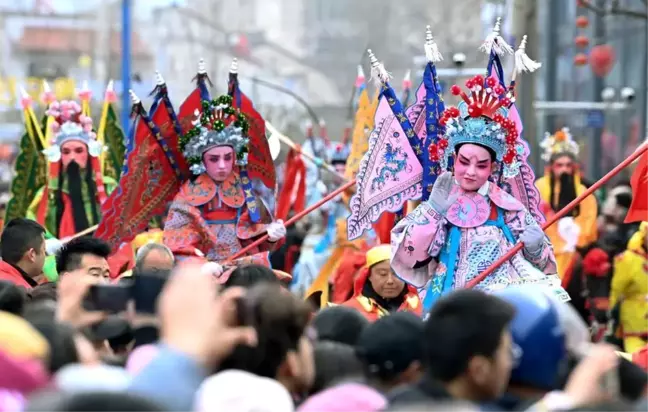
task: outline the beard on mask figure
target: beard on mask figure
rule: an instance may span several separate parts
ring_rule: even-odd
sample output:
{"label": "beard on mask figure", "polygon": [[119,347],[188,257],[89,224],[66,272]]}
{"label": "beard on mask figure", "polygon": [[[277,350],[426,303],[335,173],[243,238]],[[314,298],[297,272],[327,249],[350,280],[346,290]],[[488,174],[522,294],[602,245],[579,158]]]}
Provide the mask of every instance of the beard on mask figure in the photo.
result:
{"label": "beard on mask figure", "polygon": [[90,227],[90,221],[86,213],[86,209],[83,194],[83,181],[84,179],[87,187],[89,201],[91,206],[92,220],[98,222],[98,214],[96,202],[94,200],[96,196],[96,187],[92,178],[93,172],[90,162],[87,165],[83,179],[82,174],[83,170],[75,160],[71,160],[64,169],[59,173],[59,187],[57,193],[57,212],[56,227],[60,228],[62,218],[65,212],[65,203],[63,199],[63,189],[67,178],[67,190],[72,210],[72,215],[75,231],[78,233]]}
{"label": "beard on mask figure", "polygon": [[[577,195],[574,176],[573,174],[565,172],[565,173],[560,174],[557,183],[553,173],[550,177],[550,186],[551,190],[550,193],[552,211],[557,212],[561,210],[571,202],[576,199]],[[566,216],[570,216],[575,217],[579,215],[580,210],[580,206],[576,206],[573,210],[569,212]],[[555,192],[558,187],[559,191],[557,197]]]}

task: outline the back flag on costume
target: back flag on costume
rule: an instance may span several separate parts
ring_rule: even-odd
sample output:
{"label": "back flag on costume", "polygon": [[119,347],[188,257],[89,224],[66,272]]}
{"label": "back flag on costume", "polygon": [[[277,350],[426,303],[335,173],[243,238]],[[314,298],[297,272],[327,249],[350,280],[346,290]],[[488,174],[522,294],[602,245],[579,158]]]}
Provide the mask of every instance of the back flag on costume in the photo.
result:
{"label": "back flag on costume", "polygon": [[[528,142],[524,139],[522,122],[514,101],[513,95],[508,118],[515,123],[518,134],[516,160],[519,172],[512,176],[508,176],[500,171],[499,182],[502,188],[522,203],[539,224],[543,224],[547,220],[540,209],[541,197],[535,183],[536,177],[528,162],[528,158],[530,154],[530,148]],[[524,36],[519,48],[515,53],[516,66],[514,73],[525,71],[533,71],[540,67],[538,63],[532,61],[525,55],[526,36]],[[506,88],[503,66],[494,46],[490,52],[490,56],[487,71],[493,77],[497,79],[502,86]],[[509,86],[509,90],[514,90],[515,84],[515,74]],[[519,63],[520,60],[527,65]]]}
{"label": "back flag on costume", "polygon": [[369,149],[362,159],[357,177],[357,190],[350,203],[351,214],[348,219],[347,231],[349,240],[358,238],[377,221],[383,212],[399,212],[408,200],[420,199],[422,192],[421,180],[423,171],[420,162],[409,160],[416,159],[423,153],[422,146],[411,124],[405,115],[398,99],[388,82],[389,76],[382,66],[371,52],[372,70],[377,74],[382,84],[381,94],[375,116],[375,127],[369,139]]}

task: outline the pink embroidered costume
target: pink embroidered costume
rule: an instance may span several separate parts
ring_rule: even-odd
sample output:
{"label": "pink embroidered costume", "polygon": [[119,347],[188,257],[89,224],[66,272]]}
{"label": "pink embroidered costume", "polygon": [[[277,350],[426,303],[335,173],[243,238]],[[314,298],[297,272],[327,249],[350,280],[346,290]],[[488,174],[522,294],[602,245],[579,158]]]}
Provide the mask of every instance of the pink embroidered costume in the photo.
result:
{"label": "pink embroidered costume", "polygon": [[[429,27],[426,34],[425,54],[428,61],[413,105],[405,109],[389,84],[390,75],[369,49],[373,77],[381,82],[380,96],[368,150],[362,160],[357,179],[357,191],[351,201],[351,215],[348,220],[348,239],[357,238],[386,212],[399,212],[407,201],[420,200],[420,204],[391,230],[392,257],[391,265],[397,276],[417,289],[423,302],[424,313],[428,312],[438,297],[452,289],[473,286],[488,290],[529,282],[547,285],[565,301],[569,297],[560,286],[552,247],[539,225],[545,220],[539,209],[540,196],[534,185],[535,177],[527,162],[529,147],[522,137],[522,126],[514,104],[514,77],[509,87],[505,87],[499,54],[514,52],[499,36],[499,22],[482,47],[490,55],[487,78],[476,76],[466,82],[467,92],[455,85],[450,90],[462,100],[457,107],[445,108],[434,62],[442,59]],[[520,241],[524,244],[524,249],[475,286],[472,281]],[[540,65],[525,55],[525,38],[516,54],[516,72],[536,70]]]}
{"label": "pink embroidered costume", "polygon": [[[438,140],[429,144],[430,158],[440,163],[442,170],[454,170],[440,175],[434,184],[429,198],[392,229],[392,267],[400,278],[418,288],[427,312],[438,297],[451,290],[464,287],[519,242],[524,242],[524,248],[476,286],[480,289],[493,290],[515,284],[536,283],[547,285],[564,300],[570,299],[560,285],[552,245],[527,207],[501,187],[503,180],[515,177],[526,159],[521,156],[526,149],[520,141],[520,130],[512,116],[513,82],[508,90],[497,77],[476,76],[466,82],[467,93],[456,85],[451,88],[451,93],[461,98],[459,106],[446,108],[439,121]],[[495,48],[504,45],[503,40],[497,34],[490,42],[491,63],[500,64]]]}
{"label": "pink embroidered costume", "polygon": [[[270,239],[252,250],[248,255],[234,261],[233,266],[255,263],[270,266],[269,252],[277,247],[277,241],[285,236],[285,228],[281,221],[273,222],[273,216],[260,197],[255,196],[248,170],[253,168],[248,163],[248,154],[251,149],[259,151],[249,137],[256,120],[256,116],[247,116],[234,107],[234,98],[244,99],[243,109],[249,103],[245,96],[236,96],[237,90],[233,90],[233,96],[228,95],[202,101],[202,112],[197,113],[193,128],[180,139],[180,147],[194,177],[184,182],[170,206],[164,229],[163,241],[177,257],[199,256],[211,262],[221,263],[236,254],[244,247],[267,233]],[[262,142],[266,147],[267,162],[263,166],[274,168],[264,133]],[[217,267],[211,270],[218,276],[223,268]]]}
{"label": "pink embroidered costume", "polygon": [[274,192],[275,182],[275,170],[265,132],[264,122],[247,97],[239,92],[234,63],[230,76],[230,94],[213,99],[209,96],[206,71],[202,59],[196,78],[198,87],[184,100],[177,114],[169,99],[166,84],[159,74],[149,115],[140,100],[131,92],[136,120],[128,140],[128,154],[120,181],[120,188],[106,201],[104,218],[97,231],[98,235],[115,247],[131,240],[145,229],[152,218],[166,215],[162,239],[179,260],[193,257],[207,264],[203,266],[204,271],[220,277],[225,271],[221,265],[258,237],[268,234],[268,241],[231,263],[230,269],[238,265],[249,263],[269,264],[268,254],[286,234],[282,221],[275,221],[263,201],[256,196],[253,184],[257,181]]}

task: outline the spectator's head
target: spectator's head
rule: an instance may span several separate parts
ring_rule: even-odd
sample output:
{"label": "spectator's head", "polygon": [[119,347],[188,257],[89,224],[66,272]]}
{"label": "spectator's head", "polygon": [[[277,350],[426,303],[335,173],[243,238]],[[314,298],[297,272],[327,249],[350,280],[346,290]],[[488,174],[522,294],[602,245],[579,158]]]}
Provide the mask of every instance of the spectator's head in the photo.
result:
{"label": "spectator's head", "polygon": [[60,275],[81,269],[83,273],[96,279],[97,282],[106,282],[109,280],[110,270],[107,260],[111,252],[110,246],[105,242],[99,239],[88,236],[83,236],[72,240],[59,250],[56,257],[56,263],[57,271]]}
{"label": "spectator's head", "polygon": [[453,292],[437,301],[430,311],[424,330],[424,355],[425,365],[432,377],[443,383],[453,397],[476,402],[490,401],[499,397],[507,387],[513,362],[513,348],[509,327],[515,315],[515,308],[501,299],[477,290],[466,289]]}
{"label": "spectator's head", "polygon": [[392,269],[390,264],[391,250],[391,246],[387,244],[383,244],[370,249],[366,254],[369,273],[368,281],[371,285],[374,291],[380,296],[386,299],[392,299],[401,295],[406,287],[404,282],[398,278]]}
{"label": "spectator's head", "polygon": [[31,302],[36,302],[43,301],[47,300],[57,302],[57,283],[53,282],[47,282],[36,286],[32,289],[30,293],[31,297]]}
{"label": "spectator's head", "polygon": [[381,318],[366,328],[361,335],[356,346],[356,352],[358,357],[363,364],[364,374],[368,381],[379,390],[386,392],[400,385],[414,383],[422,377],[423,351],[422,344],[424,332],[424,324],[418,316],[407,312],[397,312],[391,315]]}
{"label": "spectator's head", "polygon": [[280,284],[280,282],[273,270],[266,266],[253,264],[251,265],[240,266],[235,269],[223,285],[224,289],[235,286],[249,288],[257,284],[264,283]]}
{"label": "spectator's head", "polygon": [[22,218],[16,218],[8,222],[3,229],[0,239],[0,254],[3,261],[19,268],[32,278],[36,278],[42,274],[46,254],[44,234],[45,230],[42,226],[33,220]]}
{"label": "spectator's head", "polygon": [[242,324],[253,326],[257,333],[258,344],[254,347],[240,346],[226,359],[220,365],[220,370],[233,369],[245,370],[260,376],[275,379],[284,385],[289,392],[300,395],[306,393],[312,385],[314,376],[313,343],[314,337],[307,325],[310,317],[310,309],[307,304],[283,289],[276,283],[263,282],[250,288],[238,307],[239,311],[238,316]]}
{"label": "spectator's head", "polygon": [[315,345],[314,350],[315,372],[315,376],[313,385],[310,390],[311,395],[315,394],[323,390],[346,380],[358,379],[362,379],[362,365],[355,354],[355,350],[353,346],[337,342],[325,341],[318,341]]}
{"label": "spectator's head", "polygon": [[[560,306],[570,307],[554,300],[547,293],[534,286],[512,287],[497,291],[493,294],[501,299],[507,302],[515,308],[515,317],[511,323],[511,332],[514,346],[519,354],[511,374],[510,385],[549,391],[561,389],[560,374],[566,371],[569,352],[567,346],[567,332],[561,320]],[[589,343],[589,335],[586,327],[583,332],[585,336],[585,346]],[[577,330],[578,326],[572,324],[572,329]],[[580,315],[575,317],[580,320]]]}
{"label": "spectator's head", "polygon": [[100,391],[96,392],[85,392],[73,393],[51,392],[42,393],[30,399],[26,410],[31,412],[42,411],[69,412],[94,411],[162,411],[166,410],[150,399],[126,392],[106,391]]}
{"label": "spectator's head", "polygon": [[2,311],[18,315],[22,314],[23,309],[27,296],[23,288],[19,287],[8,281],[0,280],[0,311]]}
{"label": "spectator's head", "polygon": [[369,321],[360,313],[355,309],[343,306],[332,306],[319,311],[312,320],[312,325],[316,330],[318,339],[337,342],[355,346],[359,337],[365,328],[369,325]]}
{"label": "spectator's head", "polygon": [[138,249],[136,256],[136,260],[135,267],[138,274],[148,270],[169,270],[173,269],[175,260],[172,251],[164,244],[151,242],[144,245]]}

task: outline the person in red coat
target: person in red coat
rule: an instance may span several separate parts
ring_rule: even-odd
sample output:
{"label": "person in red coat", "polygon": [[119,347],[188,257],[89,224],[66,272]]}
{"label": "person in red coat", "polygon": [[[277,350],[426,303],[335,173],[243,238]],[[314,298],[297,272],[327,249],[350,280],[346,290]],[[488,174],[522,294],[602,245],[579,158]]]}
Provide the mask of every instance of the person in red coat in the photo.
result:
{"label": "person in red coat", "polygon": [[356,279],[352,298],[343,303],[344,306],[355,308],[370,321],[374,321],[392,312],[401,311],[412,312],[420,316],[422,315],[422,305],[415,288],[406,284],[396,276],[391,267],[390,263],[391,247],[387,243],[370,249],[367,253],[367,261],[365,266],[361,271]]}
{"label": "person in red coat", "polygon": [[0,240],[0,274],[0,280],[4,280],[29,290],[38,285],[38,280],[42,275],[46,254],[46,249],[44,236],[45,230],[41,225],[34,221],[22,218],[17,218],[8,222],[2,233]]}

